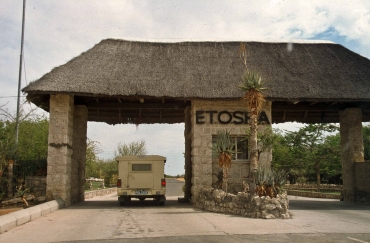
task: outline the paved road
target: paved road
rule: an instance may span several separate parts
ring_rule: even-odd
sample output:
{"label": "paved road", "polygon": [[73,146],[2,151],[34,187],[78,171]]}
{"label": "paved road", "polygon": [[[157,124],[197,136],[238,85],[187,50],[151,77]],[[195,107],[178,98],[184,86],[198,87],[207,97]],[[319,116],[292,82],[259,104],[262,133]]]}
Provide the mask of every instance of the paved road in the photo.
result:
{"label": "paved road", "polygon": [[[331,200],[290,197],[290,208],[295,218],[288,220],[277,219],[271,220],[245,218],[234,216],[207,212],[195,209],[187,204],[179,204],[174,192],[168,198],[165,206],[158,206],[149,201],[134,201],[126,207],[119,207],[116,194],[91,199],[51,213],[26,224],[15,228],[1,235],[0,236],[0,243],[11,242],[125,242],[159,242],[163,243],[170,242],[305,242],[370,242],[370,206],[352,204]],[[180,187],[181,183],[169,180],[168,187]]]}

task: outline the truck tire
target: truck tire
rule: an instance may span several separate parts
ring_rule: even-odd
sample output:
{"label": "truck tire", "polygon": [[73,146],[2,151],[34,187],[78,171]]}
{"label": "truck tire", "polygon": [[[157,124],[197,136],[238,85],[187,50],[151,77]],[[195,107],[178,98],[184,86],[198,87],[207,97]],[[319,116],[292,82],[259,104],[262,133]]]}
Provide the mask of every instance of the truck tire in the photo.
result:
{"label": "truck tire", "polygon": [[127,203],[131,202],[131,198],[129,197],[121,196],[118,198],[119,204],[120,206],[124,206],[128,204]]}
{"label": "truck tire", "polygon": [[160,196],[160,197],[155,200],[157,200],[157,204],[163,206],[165,205],[166,197],[164,196]]}

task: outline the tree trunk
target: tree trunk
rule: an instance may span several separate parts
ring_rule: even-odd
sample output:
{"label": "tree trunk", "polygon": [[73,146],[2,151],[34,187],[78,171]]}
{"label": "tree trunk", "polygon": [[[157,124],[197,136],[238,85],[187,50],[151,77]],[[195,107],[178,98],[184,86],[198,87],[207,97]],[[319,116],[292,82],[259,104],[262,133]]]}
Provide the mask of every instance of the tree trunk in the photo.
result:
{"label": "tree trunk", "polygon": [[223,166],[223,189],[227,194],[228,184],[228,168],[225,166]]}
{"label": "tree trunk", "polygon": [[250,145],[249,147],[251,151],[250,152],[250,159],[249,157],[250,165],[250,184],[249,184],[252,194],[257,186],[255,184],[254,171],[258,169],[258,150],[257,129],[258,125],[257,120],[257,111],[256,107],[252,107],[251,111],[250,124],[250,133],[251,131],[249,143]]}
{"label": "tree trunk", "polygon": [[14,162],[13,160],[9,160],[8,163],[8,185],[7,183],[8,189],[8,198],[12,198],[14,197],[13,186],[13,166]]}
{"label": "tree trunk", "polygon": [[320,190],[320,186],[321,182],[320,172],[319,163],[317,162],[316,161],[315,166],[316,180],[317,186],[317,190]]}

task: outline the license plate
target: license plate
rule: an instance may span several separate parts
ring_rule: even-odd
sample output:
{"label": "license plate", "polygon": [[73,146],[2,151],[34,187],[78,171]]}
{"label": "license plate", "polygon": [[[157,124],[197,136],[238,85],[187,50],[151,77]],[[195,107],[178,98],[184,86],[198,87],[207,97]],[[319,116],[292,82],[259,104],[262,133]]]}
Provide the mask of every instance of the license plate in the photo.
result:
{"label": "license plate", "polygon": [[146,190],[136,190],[135,193],[135,195],[147,195],[148,193],[148,191]]}

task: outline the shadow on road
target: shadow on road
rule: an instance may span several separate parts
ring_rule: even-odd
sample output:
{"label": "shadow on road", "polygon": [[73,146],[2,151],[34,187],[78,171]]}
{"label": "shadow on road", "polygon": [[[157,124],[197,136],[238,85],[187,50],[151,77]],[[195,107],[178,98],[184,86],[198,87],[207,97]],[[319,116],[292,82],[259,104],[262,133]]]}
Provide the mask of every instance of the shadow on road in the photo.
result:
{"label": "shadow on road", "polygon": [[134,198],[131,202],[124,206],[120,206],[118,202],[117,195],[113,195],[112,197],[105,200],[99,200],[99,198],[95,199],[90,199],[86,201],[74,204],[68,207],[69,210],[74,208],[79,209],[104,209],[135,208],[169,208],[173,207],[178,208],[191,208],[192,206],[188,203],[180,203],[177,201],[177,197],[173,197],[167,198],[166,202],[164,206],[160,205],[155,201],[151,199],[147,199],[143,201],[140,201]]}
{"label": "shadow on road", "polygon": [[355,203],[345,202],[337,200],[331,199],[306,198],[300,197],[291,197],[293,196],[289,197],[289,209],[292,210],[370,210],[370,205],[368,204]]}

